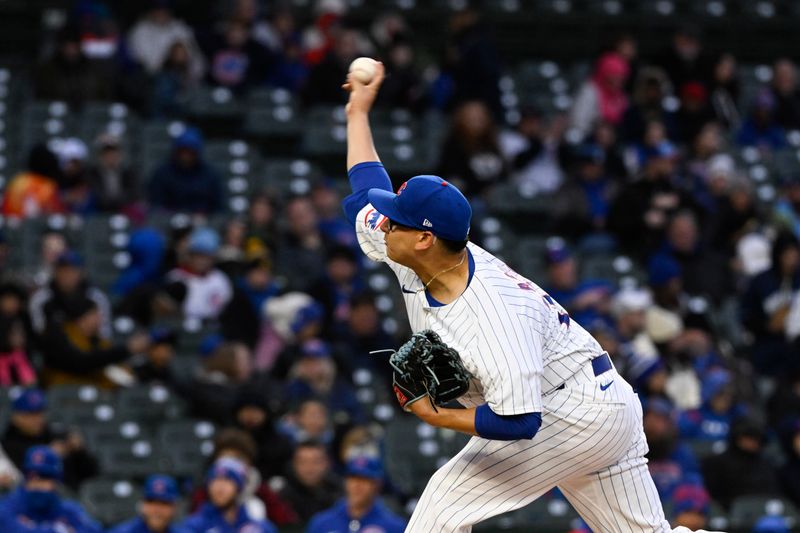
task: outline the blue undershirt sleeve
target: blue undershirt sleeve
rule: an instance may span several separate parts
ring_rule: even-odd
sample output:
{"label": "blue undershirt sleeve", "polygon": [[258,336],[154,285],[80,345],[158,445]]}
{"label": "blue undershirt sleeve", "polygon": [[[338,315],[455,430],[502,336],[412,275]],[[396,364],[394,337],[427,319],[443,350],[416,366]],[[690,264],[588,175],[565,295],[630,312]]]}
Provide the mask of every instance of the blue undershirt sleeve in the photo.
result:
{"label": "blue undershirt sleeve", "polygon": [[483,404],[477,407],[475,414],[475,426],[476,432],[480,437],[493,440],[509,440],[532,439],[538,431],[541,425],[541,413],[537,412],[517,415],[498,415],[492,411],[488,404]]}
{"label": "blue undershirt sleeve", "polygon": [[355,224],[355,220],[358,213],[362,209],[368,204],[367,193],[369,189],[376,188],[392,191],[392,186],[391,181],[382,163],[377,161],[359,163],[350,168],[348,172],[348,176],[352,190],[352,194],[343,199],[342,204],[346,217],[350,224]]}

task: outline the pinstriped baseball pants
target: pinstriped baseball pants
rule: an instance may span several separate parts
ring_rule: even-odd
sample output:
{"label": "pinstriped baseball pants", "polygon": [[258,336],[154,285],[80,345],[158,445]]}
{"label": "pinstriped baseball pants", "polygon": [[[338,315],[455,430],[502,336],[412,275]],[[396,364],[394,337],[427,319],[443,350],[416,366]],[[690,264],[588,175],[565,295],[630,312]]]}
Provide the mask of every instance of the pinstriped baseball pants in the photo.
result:
{"label": "pinstriped baseball pants", "polygon": [[545,395],[541,429],[532,440],[497,441],[473,437],[462,450],[431,477],[405,531],[413,533],[463,533],[471,531],[471,526],[493,516],[523,507],[553,488],[558,487],[595,533],[659,533],[673,531],[666,519],[644,457],[648,450],[642,426],[642,411],[640,402],[630,386],[613,369],[596,378],[588,365],[566,383],[564,389]]}

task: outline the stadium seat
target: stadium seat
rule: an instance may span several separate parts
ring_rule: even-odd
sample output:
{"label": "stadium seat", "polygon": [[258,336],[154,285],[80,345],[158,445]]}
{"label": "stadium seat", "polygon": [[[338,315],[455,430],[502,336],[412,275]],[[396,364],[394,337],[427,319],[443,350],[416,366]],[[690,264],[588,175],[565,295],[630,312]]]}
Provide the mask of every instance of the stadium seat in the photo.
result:
{"label": "stadium seat", "polygon": [[100,422],[85,424],[80,428],[86,440],[87,446],[93,451],[98,452],[105,446],[111,443],[117,443],[132,442],[139,439],[148,439],[151,437],[149,429],[136,421],[129,420],[127,421],[116,421],[112,423]]}
{"label": "stadium seat", "polygon": [[181,417],[186,410],[186,403],[168,389],[160,385],[138,386],[130,388],[121,389],[117,395],[117,406],[120,417],[126,420],[133,420],[151,424],[168,420],[173,420]]}
{"label": "stadium seat", "polygon": [[105,443],[98,451],[98,457],[101,471],[105,476],[142,479],[155,472],[171,472],[171,463],[164,449],[154,441],[142,439],[130,441],[121,439]]}
{"label": "stadium seat", "polygon": [[136,507],[141,497],[141,488],[133,482],[126,479],[101,479],[89,480],[83,483],[79,492],[80,500],[88,512],[106,526],[112,526],[134,517],[136,513]]}
{"label": "stadium seat", "polygon": [[104,389],[100,389],[92,385],[56,385],[48,389],[47,394],[48,400],[51,405],[56,405],[62,408],[69,408],[73,406],[80,406],[88,404],[93,405],[105,403],[110,403],[112,399],[112,395],[110,391]]}

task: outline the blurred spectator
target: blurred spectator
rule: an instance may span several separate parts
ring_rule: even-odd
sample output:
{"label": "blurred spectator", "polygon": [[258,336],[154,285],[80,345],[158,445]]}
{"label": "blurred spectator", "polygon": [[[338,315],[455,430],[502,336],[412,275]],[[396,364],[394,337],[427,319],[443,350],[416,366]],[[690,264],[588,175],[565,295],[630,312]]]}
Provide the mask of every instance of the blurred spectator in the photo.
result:
{"label": "blurred spectator", "polygon": [[415,64],[416,57],[412,42],[403,37],[397,37],[386,52],[385,67],[390,74],[383,83],[378,97],[378,105],[393,108],[403,108],[411,110],[418,110],[423,107],[425,95],[425,87]]}
{"label": "blurred spectator", "polygon": [[691,150],[687,155],[686,166],[685,186],[693,195],[698,202],[708,211],[714,211],[717,207],[715,203],[722,185],[734,177],[735,163],[731,156],[722,152],[724,142],[720,126],[715,122],[708,122],[701,129],[692,141]]}
{"label": "blurred spectator", "polygon": [[166,280],[170,282],[178,281],[184,283],[188,289],[183,305],[183,312],[185,317],[204,319],[214,319],[218,317],[232,297],[233,290],[230,280],[219,270],[215,266],[215,256],[219,249],[219,236],[212,228],[201,227],[194,230],[190,236],[187,257],[181,260],[178,267],[167,273]]}
{"label": "blurred spectator", "polygon": [[777,104],[774,95],[766,89],[762,89],[755,97],[750,116],[744,121],[736,136],[737,143],[744,146],[752,146],[764,151],[777,150],[786,146],[785,131],[777,120],[776,108]]}
{"label": "blurred spectator", "polygon": [[688,483],[679,486],[675,489],[672,500],[672,510],[674,517],[671,521],[673,525],[686,527],[693,531],[700,530],[707,526],[710,503],[710,498],[707,492],[702,485],[694,483]]}
{"label": "blurred spectator", "polygon": [[3,435],[1,443],[9,458],[19,470],[25,473],[25,465],[26,451],[35,445],[49,445],[58,454],[61,474],[66,485],[75,490],[83,481],[97,474],[98,468],[96,460],[86,448],[80,433],[76,430],[67,430],[57,424],[48,424],[46,415],[47,401],[44,391],[37,389],[25,389],[12,402],[10,422]]}
{"label": "blurred spectator", "polygon": [[252,242],[254,247],[259,245],[271,252],[275,249],[278,231],[277,226],[276,207],[273,199],[267,193],[261,193],[253,196],[250,200],[247,221],[247,233],[248,243]]}
{"label": "blurred spectator", "polygon": [[233,411],[234,422],[237,427],[246,432],[252,437],[258,448],[254,463],[263,478],[267,480],[274,476],[283,474],[292,455],[292,444],[286,437],[277,431],[273,411],[268,404],[267,399],[262,391],[243,389],[236,399]]}
{"label": "blurred spectator", "polygon": [[286,204],[285,211],[287,226],[281,237],[276,256],[276,272],[286,277],[288,287],[303,290],[323,273],[326,243],[321,231],[318,214],[311,200],[307,197],[297,197],[292,199]]}
{"label": "blurred spectator", "polygon": [[29,354],[32,349],[32,330],[26,307],[27,293],[22,287],[12,282],[0,283],[0,387],[10,387],[14,385],[30,386],[36,382],[37,377],[29,359]]}
{"label": "blurred spectator", "polygon": [[190,96],[191,91],[200,83],[201,79],[197,72],[193,72],[189,47],[184,41],[178,40],[171,44],[165,57],[153,80],[152,109],[153,115],[158,118],[183,116],[185,112],[185,106]]}
{"label": "blurred spectator", "polygon": [[611,309],[619,345],[619,357],[615,359],[615,365],[634,387],[640,395],[647,397],[663,391],[665,378],[664,366],[661,361],[656,347],[646,333],[646,311],[652,304],[651,296],[647,290],[635,288],[622,288],[613,298]]}
{"label": "blurred spectator", "polygon": [[502,60],[487,25],[483,21],[480,14],[473,9],[467,8],[453,14],[448,24],[447,58],[445,68],[451,74],[453,82],[451,103],[456,106],[473,101],[481,101],[492,116],[499,117],[503,114],[500,102],[499,83],[501,72]]}
{"label": "blurred spectator", "polygon": [[713,75],[709,86],[710,94],[710,103],[714,111],[716,119],[727,131],[736,131],[740,125],[740,114],[738,109],[739,85],[737,74],[737,65],[735,57],[729,53],[723,53],[717,59],[713,69]]}
{"label": "blurred spectator", "polygon": [[342,199],[337,189],[336,182],[330,178],[318,180],[312,187],[310,197],[311,202],[317,214],[319,222],[319,229],[326,241],[332,246],[347,246],[360,254],[360,250],[353,226],[344,219],[341,204]]}
{"label": "blurred spectator", "polygon": [[667,137],[672,140],[677,140],[679,135],[678,126],[678,118],[674,112],[666,109],[664,105],[664,99],[672,94],[672,88],[666,73],[658,67],[646,67],[640,70],[636,78],[631,105],[625,112],[621,126],[623,141],[634,143],[641,142],[644,137],[646,124],[654,119],[664,124],[667,132]]}
{"label": "blurred spectator", "polygon": [[245,506],[238,502],[247,481],[247,472],[244,464],[234,459],[223,458],[213,464],[206,476],[206,483],[209,499],[198,511],[186,519],[180,526],[185,530],[192,533],[204,533],[208,531],[219,531],[225,533],[244,530],[254,533],[277,533],[275,526],[267,520],[251,518]]}
{"label": "blurred spectator", "polygon": [[[651,263],[662,262],[669,258],[677,262],[681,269],[684,290],[691,295],[700,295],[709,297],[713,302],[718,303],[733,293],[733,283],[730,277],[727,259],[705,245],[701,240],[697,219],[690,211],[679,211],[670,220],[667,227],[666,238],[661,247],[650,260]],[[708,272],[716,272],[712,279],[708,276]]]}
{"label": "blurred spectator", "polygon": [[98,333],[101,338],[108,339],[111,335],[111,313],[110,304],[106,295],[99,289],[91,285],[86,279],[83,258],[74,251],[68,250],[59,255],[56,261],[52,279],[46,286],[34,292],[29,301],[29,311],[34,331],[40,334],[50,327],[59,325],[64,321],[69,309],[74,309],[76,304],[87,299],[94,303],[99,315],[99,324]]}
{"label": "blurred spectator", "polygon": [[698,81],[690,81],[679,87],[680,104],[680,108],[677,113],[677,117],[680,128],[679,129],[680,139],[687,144],[693,142],[706,124],[713,121],[715,117],[714,113],[709,101],[708,91],[705,85]]}
{"label": "blurred spectator", "polygon": [[653,249],[660,243],[670,215],[682,209],[694,207],[692,199],[673,184],[676,172],[677,151],[671,143],[665,141],[646,153],[641,178],[625,187],[616,198],[609,211],[608,226],[624,248],[641,254]]}
{"label": "blurred spectator", "polygon": [[500,132],[499,143],[513,180],[523,190],[530,194],[553,193],[562,183],[564,178],[560,160],[563,153],[562,137],[567,124],[566,115],[557,115],[547,120],[538,109],[525,106],[521,111],[520,119],[515,130]]}
{"label": "blurred spectator", "polygon": [[327,338],[339,337],[346,328],[350,313],[350,302],[353,295],[365,289],[363,280],[359,275],[359,267],[356,253],[350,247],[338,246],[329,248],[327,255],[324,275],[309,287],[309,294],[324,307],[325,315],[325,321],[323,335]]}
{"label": "blurred spectator", "polygon": [[351,375],[354,369],[363,368],[382,374],[386,377],[390,377],[391,372],[389,368],[374,357],[370,355],[371,351],[382,349],[393,344],[393,340],[384,328],[381,319],[380,313],[376,307],[375,296],[367,291],[354,296],[349,305],[350,311],[346,327],[343,332],[336,340],[334,350],[343,375]]}
{"label": "blurred spectator", "polygon": [[83,215],[92,214],[96,209],[96,200],[89,182],[87,170],[88,148],[82,140],[76,137],[70,137],[53,144],[55,152],[58,157],[61,170],[60,192],[62,201],[68,212]]}
{"label": "blurred spectator", "polygon": [[800,411],[800,367],[790,372],[783,374],[779,377],[774,391],[767,401],[767,408],[771,427],[775,428],[779,428],[793,421]]}
{"label": "blurred spectator", "polygon": [[681,485],[687,482],[697,482],[700,478],[700,470],[696,459],[690,448],[678,440],[678,429],[674,418],[675,413],[668,401],[658,398],[653,398],[648,400],[644,406],[644,417],[643,425],[649,450],[646,455],[650,472],[662,501],[671,500],[676,489]]}
{"label": "blurred spectator", "polygon": [[657,57],[656,63],[670,76],[673,87],[680,87],[689,82],[705,82],[711,69],[708,63],[708,59],[704,54],[700,31],[697,27],[687,24],[677,29],[673,35],[670,47]]}
{"label": "blurred spectator", "polygon": [[221,179],[217,172],[203,157],[203,138],[199,130],[190,126],[174,140],[172,153],[169,160],[156,169],[148,186],[148,194],[150,202],[154,206],[170,210],[209,214],[219,211],[222,205],[223,194]]}
{"label": "blurred spectator", "polygon": [[618,191],[617,183],[606,174],[604,166],[606,153],[596,144],[583,144],[577,148],[572,160],[573,166],[570,177],[559,190],[553,201],[552,212],[555,227],[560,234],[572,238],[583,237],[587,245],[593,236],[596,242],[601,236],[606,236],[606,223],[611,205]]}
{"label": "blurred spectator", "polygon": [[95,63],[87,58],[81,48],[80,37],[75,28],[67,26],[60,33],[54,54],[39,65],[35,72],[35,94],[38,99],[63,101],[77,107],[90,100],[110,100],[113,96],[114,80]]}
{"label": "blurred spectator", "polygon": [[738,496],[753,495],[777,495],[779,491],[779,483],[775,469],[763,453],[766,442],[765,430],[760,423],[751,418],[741,418],[734,422],[731,428],[728,449],[721,454],[710,456],[703,461],[702,467],[707,487],[712,498],[729,510],[732,503]]}
{"label": "blurred spectator", "polygon": [[798,89],[797,68],[793,61],[787,58],[780,58],[773,65],[772,73],[771,90],[776,103],[775,112],[776,119],[779,125],[787,130],[800,128],[800,87]]}
{"label": "blurred spectator", "polygon": [[109,530],[108,533],[181,533],[174,522],[177,513],[180,496],[176,481],[170,476],[153,474],[145,480],[143,497],[138,506],[138,517],[130,520]]}
{"label": "blurred spectator", "polygon": [[226,274],[230,279],[234,280],[240,276],[244,267],[246,251],[245,249],[246,227],[244,220],[238,217],[232,217],[227,220],[222,231],[222,237],[219,250],[216,255],[218,268]]}
{"label": "blurred spectator", "polygon": [[132,361],[131,367],[138,383],[148,384],[153,383],[159,383],[169,387],[174,387],[178,381],[172,365],[175,358],[175,352],[178,339],[177,334],[173,329],[162,327],[155,327],[150,330],[149,335],[150,342],[145,354],[140,355]]}
{"label": "blurred spectator", "polygon": [[123,271],[120,276],[114,283],[111,289],[112,294],[122,298],[136,288],[144,284],[154,284],[159,282],[162,272],[162,262],[165,250],[165,241],[161,232],[151,228],[141,228],[131,233],[127,246],[127,251],[130,257],[130,263]]}
{"label": "blurred spectator", "polygon": [[33,218],[43,215],[62,212],[64,208],[59,196],[58,183],[61,175],[58,160],[53,152],[45,144],[41,143],[34,146],[29,153],[26,170],[14,176],[10,181],[5,189],[2,204],[2,214],[7,217],[26,218]]}
{"label": "blurred spectator", "polygon": [[307,522],[313,516],[334,504],[341,494],[341,484],[339,479],[332,473],[329,459],[324,444],[313,441],[299,443],[295,451],[287,477],[285,486],[281,489],[280,494],[293,508],[303,522]]}
{"label": "blurred spectator", "polygon": [[586,138],[601,120],[618,127],[622,122],[629,103],[624,87],[630,71],[629,67],[625,59],[618,54],[610,52],[600,57],[597,62],[592,77],[583,84],[576,96],[570,112],[570,127],[577,132],[582,140]]}
{"label": "blurred spectator", "polygon": [[25,475],[25,483],[0,502],[0,522],[8,533],[31,531],[53,532],[61,530],[85,533],[101,533],[102,527],[94,521],[78,503],[66,500],[59,493],[63,472],[61,460],[55,452],[46,446],[32,446],[25,455],[24,464],[22,469]]}
{"label": "blurred spectator", "polygon": [[153,76],[164,63],[170,52],[170,48],[177,42],[183,42],[187,49],[189,58],[189,68],[193,77],[197,79],[201,77],[205,69],[204,59],[196,43],[192,29],[184,22],[173,17],[170,0],[149,0],[149,8],[130,30],[127,38],[129,51],[133,59],[142,65],[148,74]]}
{"label": "blurred spectator", "polygon": [[798,368],[796,353],[785,337],[786,320],[794,293],[800,290],[800,244],[794,236],[784,232],[773,243],[771,268],[754,277],[750,282],[740,301],[743,324],[754,336],[751,352],[752,362],[758,372],[769,375],[780,375],[793,368]]}
{"label": "blurred spectator", "polygon": [[294,406],[294,410],[282,419],[279,427],[280,431],[289,438],[295,445],[310,440],[328,445],[333,442],[334,435],[328,407],[324,401],[313,397],[303,399]]}
{"label": "blurred spectator", "polygon": [[263,82],[268,76],[272,61],[270,54],[266,48],[249,36],[249,29],[245,21],[237,19],[230,19],[225,23],[224,28],[209,52],[210,63],[209,76],[212,83],[238,91]]}
{"label": "blurred spectator", "polygon": [[98,211],[110,213],[121,211],[130,211],[138,200],[139,190],[139,182],[138,177],[132,169],[124,163],[124,157],[122,147],[122,140],[116,135],[109,133],[104,133],[98,137],[95,143],[98,151],[96,163],[89,169],[88,180]]}
{"label": "blurred spectator", "polygon": [[[7,455],[4,449],[0,445],[0,494],[5,494],[18,485],[19,485],[23,478],[21,473]],[[2,502],[1,496],[0,498],[0,502]]]}
{"label": "blurred spectator", "polygon": [[479,101],[474,100],[462,103],[453,113],[450,130],[441,147],[437,173],[445,179],[457,183],[466,196],[474,196],[482,192],[488,187],[504,179],[506,170],[503,155],[500,149],[498,134],[495,123],[489,110],[485,104]]}
{"label": "blurred spectator", "polygon": [[746,411],[743,405],[737,402],[734,386],[730,373],[723,369],[714,369],[704,376],[702,383],[702,404],[700,408],[682,413],[679,419],[679,426],[681,438],[727,442],[732,422],[744,415]]}
{"label": "blurred spectator", "polygon": [[292,366],[286,391],[286,396],[288,403],[297,405],[308,399],[317,399],[323,402],[331,413],[334,420],[340,425],[363,422],[364,414],[351,385],[346,381],[337,375],[336,367],[331,355],[330,350],[326,343],[317,339],[305,341],[300,348],[300,356]]}
{"label": "blurred spectator", "polygon": [[796,417],[799,411],[794,411],[795,418],[784,421],[779,427],[779,435],[784,453],[787,459],[785,463],[778,472],[783,493],[796,505],[800,505],[800,417]]}
{"label": "blurred spectator", "polygon": [[51,281],[55,268],[59,258],[68,249],[66,239],[63,234],[55,230],[47,230],[41,235],[40,254],[40,263],[35,268],[31,276],[32,285],[38,288],[45,286]]}
{"label": "blurred spectator", "polygon": [[572,314],[591,312],[601,316],[606,315],[609,310],[611,287],[607,281],[591,279],[581,280],[578,276],[578,267],[576,258],[562,238],[555,237],[547,240],[544,260],[547,266],[547,293]]}
{"label": "blurred spectator", "polygon": [[778,225],[793,233],[796,238],[800,239],[800,174],[783,177],[783,192],[776,203],[774,214],[775,220]]}
{"label": "blurred spectator", "polygon": [[347,464],[344,484],[345,498],[332,508],[316,515],[312,518],[307,531],[311,533],[319,531],[349,531],[373,528],[388,533],[402,533],[405,529],[406,521],[393,513],[380,501],[379,496],[382,487],[383,467],[379,459],[371,457],[362,456],[351,459]]}
{"label": "blurred spectator", "polygon": [[131,385],[133,377],[128,370],[116,365],[130,359],[133,355],[146,351],[149,345],[149,339],[146,334],[138,333],[132,335],[124,343],[114,344],[100,333],[102,318],[96,303],[88,298],[81,298],[70,302],[65,308],[63,322],[50,324],[43,334],[40,343],[40,350],[43,357],[44,367],[41,374],[41,381],[47,387],[64,384],[91,384],[99,387],[112,388],[118,385]]}
{"label": "blurred spectator", "polygon": [[232,296],[219,317],[222,333],[228,339],[240,341],[248,345],[251,349],[255,348],[262,332],[262,319],[265,303],[278,294],[280,290],[273,277],[272,270],[272,264],[266,249],[261,250],[255,249],[247,258],[242,276],[234,281]]}
{"label": "blurred spectator", "polygon": [[153,323],[165,320],[182,318],[182,306],[187,294],[187,289],[185,283],[178,281],[174,281],[163,285],[144,283],[131,290],[119,303],[115,309],[115,314],[130,318],[140,327],[150,327]]}
{"label": "blurred spectator", "polygon": [[[211,456],[211,464],[215,463],[220,460],[234,460],[242,463],[246,471],[246,480],[238,499],[243,505],[250,517],[258,520],[267,518],[278,526],[296,523],[298,519],[291,507],[276,494],[269,486],[256,468],[254,463],[258,460],[259,454],[256,441],[245,432],[234,428],[228,428],[219,432],[214,441],[214,451]],[[199,486],[192,495],[191,504],[191,511],[195,511],[209,500],[207,486]],[[291,456],[291,449],[285,462],[281,466],[284,471]]]}
{"label": "blurred spectator", "polygon": [[346,100],[346,93],[340,88],[346,79],[350,63],[359,56],[369,55],[364,39],[358,31],[347,28],[337,32],[332,48],[325,54],[323,59],[310,69],[303,93],[305,103],[310,106],[324,104],[344,104]]}
{"label": "blurred spectator", "polygon": [[316,302],[306,294],[298,292],[290,292],[283,295],[274,297],[268,300],[264,309],[266,319],[263,333],[256,350],[255,364],[257,369],[270,371],[275,377],[284,378],[288,370],[286,357],[281,358],[281,354],[285,351],[289,352],[306,340],[316,338],[322,330],[324,311],[321,305]]}
{"label": "blurred spectator", "polygon": [[183,386],[181,391],[189,401],[195,416],[210,419],[219,424],[227,424],[230,420],[230,414],[240,389],[252,377],[252,365],[250,352],[244,344],[227,342],[217,335],[212,335],[204,339],[201,349],[202,361],[200,367],[191,381]]}

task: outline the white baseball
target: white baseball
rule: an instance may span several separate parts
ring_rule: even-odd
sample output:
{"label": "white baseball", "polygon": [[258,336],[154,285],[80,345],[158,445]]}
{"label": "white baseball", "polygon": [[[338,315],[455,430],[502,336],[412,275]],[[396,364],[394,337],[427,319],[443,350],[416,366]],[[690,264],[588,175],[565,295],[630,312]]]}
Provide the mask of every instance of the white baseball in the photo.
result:
{"label": "white baseball", "polygon": [[376,73],[377,69],[377,61],[368,57],[359,57],[350,64],[349,71],[353,78],[364,84],[368,84],[372,80]]}

